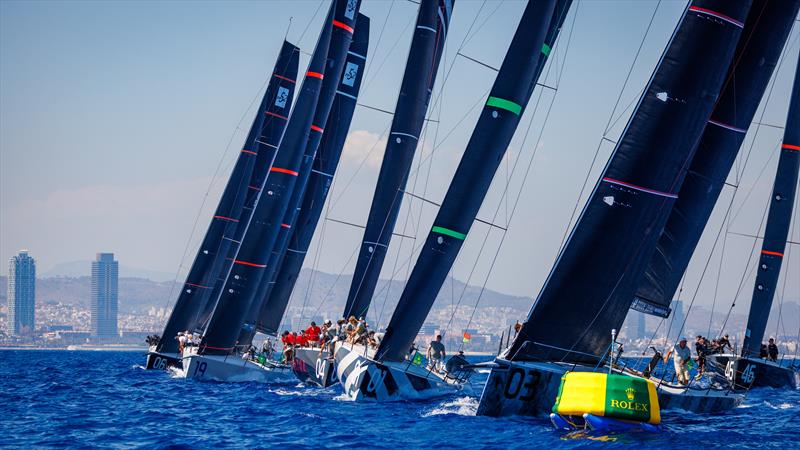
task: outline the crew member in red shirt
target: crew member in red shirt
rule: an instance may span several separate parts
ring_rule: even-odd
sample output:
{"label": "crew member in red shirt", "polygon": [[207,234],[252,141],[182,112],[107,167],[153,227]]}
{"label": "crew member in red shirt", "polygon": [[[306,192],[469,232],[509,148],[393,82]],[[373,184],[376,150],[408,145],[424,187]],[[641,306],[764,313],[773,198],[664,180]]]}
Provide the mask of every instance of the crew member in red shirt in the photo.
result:
{"label": "crew member in red shirt", "polygon": [[305,330],[305,334],[309,344],[315,347],[319,342],[320,337],[321,333],[321,329],[313,320],[309,327]]}

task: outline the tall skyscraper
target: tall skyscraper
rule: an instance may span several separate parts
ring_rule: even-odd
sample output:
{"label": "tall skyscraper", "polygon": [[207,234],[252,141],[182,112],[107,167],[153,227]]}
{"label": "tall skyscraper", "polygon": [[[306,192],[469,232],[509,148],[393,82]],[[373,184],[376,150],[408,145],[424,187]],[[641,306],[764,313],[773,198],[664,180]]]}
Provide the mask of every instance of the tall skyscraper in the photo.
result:
{"label": "tall skyscraper", "polygon": [[636,339],[642,339],[646,338],[646,314],[642,313],[637,313],[638,317],[637,318]]}
{"label": "tall skyscraper", "polygon": [[672,304],[672,312],[668,335],[667,335],[669,342],[676,342],[680,336],[686,334],[685,328],[681,329],[684,325],[685,317],[683,309],[683,302],[680,300],[674,300]]}
{"label": "tall skyscraper", "polygon": [[10,334],[18,336],[33,332],[35,324],[35,291],[36,275],[35,260],[29,255],[27,250],[21,250],[18,255],[10,258],[9,263],[7,292],[8,310],[8,326]]}
{"label": "tall skyscraper", "polygon": [[102,340],[114,339],[118,338],[117,324],[118,312],[118,262],[114,260],[114,253],[98,253],[92,264],[91,305],[91,326],[92,336]]}

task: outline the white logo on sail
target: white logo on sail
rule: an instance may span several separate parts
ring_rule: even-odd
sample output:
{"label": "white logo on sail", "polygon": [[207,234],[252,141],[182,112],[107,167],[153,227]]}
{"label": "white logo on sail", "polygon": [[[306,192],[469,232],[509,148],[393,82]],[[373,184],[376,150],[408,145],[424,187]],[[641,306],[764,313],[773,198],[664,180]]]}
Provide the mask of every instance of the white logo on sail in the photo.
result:
{"label": "white logo on sail", "polygon": [[345,12],[345,16],[349,19],[353,19],[356,9],[357,0],[348,0]]}
{"label": "white logo on sail", "polygon": [[279,87],[278,92],[276,97],[275,106],[282,108],[285,108],[289,95],[289,90],[284,87]]}
{"label": "white logo on sail", "polygon": [[353,87],[358,73],[359,67],[356,63],[348,62],[343,75],[342,84]]}
{"label": "white logo on sail", "polygon": [[661,100],[663,102],[667,102],[667,101],[669,98],[667,92],[660,92],[656,94],[657,99]]}
{"label": "white logo on sail", "polygon": [[614,200],[615,200],[613,196],[605,196],[604,198],[603,196],[603,201],[607,204],[611,206],[615,205],[614,204]]}

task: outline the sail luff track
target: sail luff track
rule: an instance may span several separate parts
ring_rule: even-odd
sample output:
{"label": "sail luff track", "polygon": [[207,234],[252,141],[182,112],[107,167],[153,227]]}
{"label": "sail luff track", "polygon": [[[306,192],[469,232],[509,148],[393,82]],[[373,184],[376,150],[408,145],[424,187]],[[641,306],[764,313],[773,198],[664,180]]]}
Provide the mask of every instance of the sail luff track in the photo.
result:
{"label": "sail luff track", "polygon": [[513,137],[552,47],[554,41],[569,7],[570,1],[537,1],[528,3],[477,123],[436,217],[389,323],[376,355],[379,360],[402,361],[424,322],[475,220],[497,170]]}
{"label": "sail luff track", "polygon": [[640,100],[528,316],[507,354],[511,360],[540,360],[594,363],[606,353],[611,339],[611,330],[620,328],[631,304],[635,291],[671,211],[699,140],[722,88],[751,5],[750,1],[724,2],[717,0],[694,0],[687,7]]}
{"label": "sail luff track", "polygon": [[758,357],[765,332],[781,269],[790,228],[798,185],[798,175],[800,171],[800,58],[798,58],[788,115],[771,197],[762,247],[760,252],[759,265],[754,288],[742,350],[743,356]]}

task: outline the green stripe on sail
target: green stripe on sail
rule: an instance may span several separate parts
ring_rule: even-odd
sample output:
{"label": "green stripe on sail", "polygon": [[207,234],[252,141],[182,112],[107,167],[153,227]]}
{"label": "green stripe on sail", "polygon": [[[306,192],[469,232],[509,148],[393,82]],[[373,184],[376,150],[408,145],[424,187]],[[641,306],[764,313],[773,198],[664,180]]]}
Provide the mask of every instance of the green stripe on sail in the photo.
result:
{"label": "green stripe on sail", "polygon": [[520,115],[522,109],[520,105],[511,101],[496,97],[492,97],[490,96],[487,101],[486,105],[489,106],[507,110],[517,115]]}
{"label": "green stripe on sail", "polygon": [[445,228],[437,226],[432,226],[432,232],[441,234],[453,237],[460,240],[464,240],[466,238],[466,234],[461,233]]}
{"label": "green stripe on sail", "polygon": [[541,53],[545,55],[545,56],[549,56],[549,55],[551,51],[551,47],[545,43],[542,46]]}

